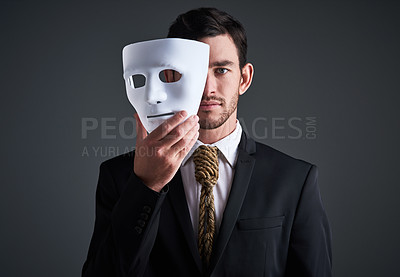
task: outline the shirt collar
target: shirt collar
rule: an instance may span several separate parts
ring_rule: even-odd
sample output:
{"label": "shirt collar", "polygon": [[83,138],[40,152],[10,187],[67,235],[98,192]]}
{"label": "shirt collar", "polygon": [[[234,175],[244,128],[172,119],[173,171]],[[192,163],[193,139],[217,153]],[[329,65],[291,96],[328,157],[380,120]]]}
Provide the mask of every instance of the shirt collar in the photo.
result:
{"label": "shirt collar", "polygon": [[[217,146],[220,152],[230,165],[233,169],[236,163],[237,149],[241,139],[242,132],[242,128],[239,121],[237,119],[236,123],[236,127],[234,131],[230,134],[222,139],[212,144],[206,144],[212,146]],[[194,151],[201,145],[206,145],[199,140],[197,140],[192,148],[185,157],[182,162],[183,167],[191,157]]]}

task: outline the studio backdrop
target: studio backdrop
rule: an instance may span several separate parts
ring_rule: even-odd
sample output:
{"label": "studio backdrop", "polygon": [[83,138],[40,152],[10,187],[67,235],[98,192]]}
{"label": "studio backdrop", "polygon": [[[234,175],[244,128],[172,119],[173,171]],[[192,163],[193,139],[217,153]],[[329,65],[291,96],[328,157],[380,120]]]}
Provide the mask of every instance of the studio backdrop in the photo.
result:
{"label": "studio backdrop", "polygon": [[122,73],[122,48],[129,43],[165,37],[169,26],[178,14],[197,7],[214,6],[231,14],[242,22],[248,34],[248,60],[256,67],[252,86],[239,100],[238,116],[244,130],[253,138],[288,154],[318,165],[322,198],[330,221],[333,235],[333,272],[336,277],[357,276],[369,277],[397,275],[400,226],[398,196],[400,192],[398,177],[399,169],[399,51],[400,3],[396,1],[239,1],[232,0],[148,1],[119,0],[56,1],[1,0],[0,8],[1,49],[0,53],[1,129],[1,162],[0,211],[1,219],[0,275],[8,277],[31,276],[78,277],[86,256],[94,224],[94,200],[100,162],[132,150],[136,139],[134,111],[127,98]]}

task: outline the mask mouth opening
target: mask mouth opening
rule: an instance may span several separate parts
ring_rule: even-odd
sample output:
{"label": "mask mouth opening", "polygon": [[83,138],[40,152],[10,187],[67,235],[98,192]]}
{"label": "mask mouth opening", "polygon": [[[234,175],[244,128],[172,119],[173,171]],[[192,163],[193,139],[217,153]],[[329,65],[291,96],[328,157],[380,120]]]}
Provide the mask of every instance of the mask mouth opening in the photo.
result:
{"label": "mask mouth opening", "polygon": [[172,112],[168,112],[170,113],[166,113],[155,115],[151,115],[147,116],[148,119],[153,118],[155,118],[165,116],[173,115],[176,113]]}

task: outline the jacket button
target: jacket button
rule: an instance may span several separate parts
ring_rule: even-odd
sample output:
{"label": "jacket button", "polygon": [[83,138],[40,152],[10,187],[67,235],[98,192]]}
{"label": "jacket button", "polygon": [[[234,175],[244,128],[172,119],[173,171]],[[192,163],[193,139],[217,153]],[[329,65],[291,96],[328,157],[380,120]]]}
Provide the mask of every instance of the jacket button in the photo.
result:
{"label": "jacket button", "polygon": [[146,206],[143,207],[143,211],[149,214],[151,211],[151,207],[146,205]]}
{"label": "jacket button", "polygon": [[137,219],[138,226],[143,227],[145,226],[145,221],[140,219],[138,221]]}
{"label": "jacket button", "polygon": [[137,233],[140,234],[141,234],[142,230],[143,229],[137,226],[134,227],[134,228]]}
{"label": "jacket button", "polygon": [[146,220],[148,219],[149,215],[145,213],[141,213],[140,216],[141,219]]}

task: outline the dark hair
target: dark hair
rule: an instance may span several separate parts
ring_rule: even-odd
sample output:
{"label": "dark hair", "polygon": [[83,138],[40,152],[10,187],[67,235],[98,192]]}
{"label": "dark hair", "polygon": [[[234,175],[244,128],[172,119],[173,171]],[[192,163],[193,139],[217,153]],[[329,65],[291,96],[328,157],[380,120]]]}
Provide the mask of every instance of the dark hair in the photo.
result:
{"label": "dark hair", "polygon": [[237,20],[227,13],[214,8],[198,8],[179,15],[171,25],[167,37],[182,38],[196,40],[206,37],[212,37],[224,34],[230,34],[237,49],[239,60],[239,65],[241,69],[246,64],[247,46],[247,39],[245,31],[241,23]]}

